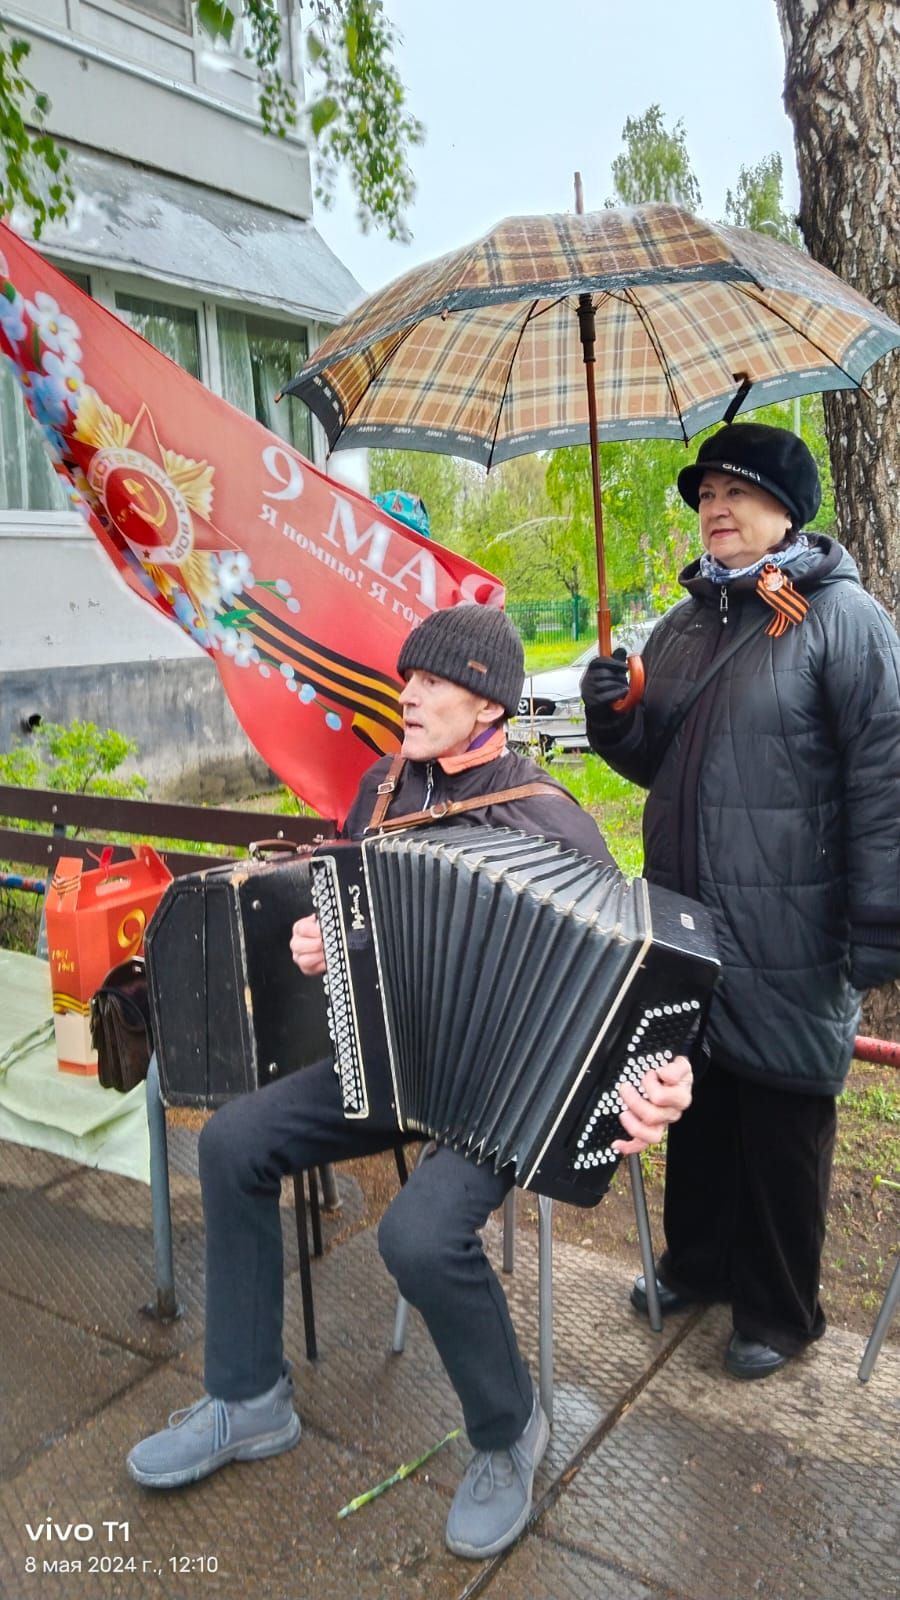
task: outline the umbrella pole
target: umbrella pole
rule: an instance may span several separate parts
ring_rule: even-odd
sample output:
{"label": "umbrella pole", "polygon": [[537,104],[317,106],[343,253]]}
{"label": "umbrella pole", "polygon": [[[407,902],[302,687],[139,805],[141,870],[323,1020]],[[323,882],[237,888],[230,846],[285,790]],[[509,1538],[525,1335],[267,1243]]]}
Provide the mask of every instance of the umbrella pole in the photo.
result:
{"label": "umbrella pole", "polygon": [[579,294],[578,307],[579,330],[586,373],[590,459],[596,558],[598,579],[597,631],[600,654],[607,655],[611,654],[611,617],[608,601],[603,544],[603,533],[601,483],[594,374],[595,366],[595,315],[591,294]]}
{"label": "umbrella pole", "polygon": [[[597,635],[600,655],[610,656],[612,650],[611,616],[608,602],[603,541],[602,503],[595,384],[595,312],[591,293],[581,293],[578,300],[579,330],[586,373],[589,439],[596,557],[598,584]],[[625,696],[613,704],[613,710],[628,711],[642,699],[644,686],[644,666],[639,656],[633,655],[628,658],[629,687]],[[575,172],[575,211],[579,216],[584,212],[582,174]]]}

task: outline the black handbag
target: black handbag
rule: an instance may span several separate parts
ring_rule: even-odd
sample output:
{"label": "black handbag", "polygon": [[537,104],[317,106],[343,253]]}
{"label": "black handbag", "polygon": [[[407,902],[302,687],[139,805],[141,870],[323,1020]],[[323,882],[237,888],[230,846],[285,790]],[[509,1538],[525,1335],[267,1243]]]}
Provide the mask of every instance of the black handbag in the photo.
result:
{"label": "black handbag", "polygon": [[143,958],[132,958],[111,970],[91,999],[91,1040],[98,1057],[98,1077],[100,1086],[126,1093],[146,1078],[153,1049],[147,979]]}

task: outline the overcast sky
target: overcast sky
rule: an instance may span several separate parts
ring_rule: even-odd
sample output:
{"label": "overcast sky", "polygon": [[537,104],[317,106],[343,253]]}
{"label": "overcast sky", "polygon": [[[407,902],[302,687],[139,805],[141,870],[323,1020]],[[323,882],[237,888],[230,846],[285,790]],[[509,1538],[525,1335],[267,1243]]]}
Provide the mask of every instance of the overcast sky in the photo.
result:
{"label": "overcast sky", "polygon": [[414,237],[409,247],[391,243],[383,233],[360,234],[348,189],[342,189],[334,212],[317,207],[317,228],[367,291],[375,290],[413,265],[474,240],[503,216],[572,209],[574,171],[582,171],[586,210],[599,208],[612,193],[611,162],[622,148],[621,133],[627,116],[640,116],[652,102],[660,104],[668,127],[681,119],[702,195],[702,213],[714,219],[724,217],[726,190],[735,185],[741,166],[752,166],[776,150],[783,156],[788,203],[798,204],[792,130],[781,103],[784,64],[774,0],[450,0],[385,0],[385,9],[403,37],[398,59],[411,110],[426,124],[426,143],[412,153],[419,194],[409,217]]}

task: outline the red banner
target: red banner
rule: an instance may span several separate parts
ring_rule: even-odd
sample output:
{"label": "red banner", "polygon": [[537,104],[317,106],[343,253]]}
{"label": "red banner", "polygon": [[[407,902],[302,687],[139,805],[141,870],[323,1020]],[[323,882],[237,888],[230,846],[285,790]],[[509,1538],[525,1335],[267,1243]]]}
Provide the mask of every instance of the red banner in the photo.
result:
{"label": "red banner", "polygon": [[430,611],[466,601],[503,605],[503,589],[491,575],[385,515],[372,501],[327,477],[283,441],[215,395],[66,279],[5,225],[0,224],[0,350],[12,361],[31,413],[71,498],[132,590],[182,628],[213,657],[229,701],[254,747],[286,784],[321,814],[343,820],[362,773],[379,754],[396,750],[400,739],[396,663],[402,640]]}

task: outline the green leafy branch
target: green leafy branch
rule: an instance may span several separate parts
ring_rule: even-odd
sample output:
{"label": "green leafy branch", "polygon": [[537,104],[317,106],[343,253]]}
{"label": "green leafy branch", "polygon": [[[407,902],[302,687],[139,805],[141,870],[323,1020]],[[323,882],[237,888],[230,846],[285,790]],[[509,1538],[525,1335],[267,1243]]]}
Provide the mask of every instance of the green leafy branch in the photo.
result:
{"label": "green leafy branch", "polygon": [[[306,28],[306,53],[315,88],[306,110],[316,169],[316,198],[332,206],[339,172],[345,168],[356,196],[358,221],[365,232],[372,225],[384,224],[391,239],[409,239],[405,216],[416,189],[407,158],[408,148],[423,142],[423,125],[406,111],[406,92],[392,59],[397,37],[380,0],[297,0],[302,12],[305,3],[310,19]],[[296,97],[281,76],[282,16],[271,0],[235,0],[236,11],[224,0],[195,0],[198,22],[207,34],[230,44],[240,15],[248,22],[252,43],[245,53],[257,62],[260,90],[259,107],[265,131],[282,138],[300,122]]]}
{"label": "green leafy branch", "polygon": [[36,90],[21,68],[32,48],[26,40],[10,36],[4,23],[0,20],[0,214],[6,215],[19,203],[31,213],[34,236],[38,239],[46,222],[63,218],[74,200],[74,190],[68,173],[67,152],[42,129],[50,107],[48,96]]}
{"label": "green leafy branch", "polygon": [[214,40],[221,37],[226,44],[231,45],[239,15],[246,20],[251,41],[244,51],[245,57],[256,62],[259,93],[259,109],[264,131],[277,137],[285,137],[288,131],[297,126],[299,116],[296,97],[281,75],[280,60],[282,45],[282,17],[278,7],[269,0],[237,0],[237,13],[223,0],[194,0],[198,23],[205,33]]}
{"label": "green leafy branch", "polygon": [[312,22],[307,35],[307,54],[317,91],[309,106],[309,125],[316,144],[316,197],[329,207],[333,202],[338,170],[346,168],[357,199],[357,218],[364,232],[374,223],[385,223],[390,238],[406,241],[410,236],[404,216],[415,195],[415,183],[406,157],[409,147],[423,143],[424,127],[406,108],[406,93],[392,60],[397,38],[379,0],[309,0]]}

